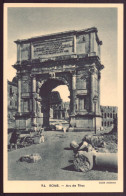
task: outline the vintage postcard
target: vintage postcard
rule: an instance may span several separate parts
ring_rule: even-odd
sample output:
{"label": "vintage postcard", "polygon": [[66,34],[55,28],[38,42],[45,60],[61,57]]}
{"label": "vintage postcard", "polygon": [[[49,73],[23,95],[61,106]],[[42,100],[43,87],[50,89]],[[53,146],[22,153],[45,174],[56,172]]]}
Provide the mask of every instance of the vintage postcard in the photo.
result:
{"label": "vintage postcard", "polygon": [[4,193],[31,193],[92,192],[123,192],[123,4],[56,4],[36,3],[32,4],[14,3],[5,3],[4,8],[4,115]]}

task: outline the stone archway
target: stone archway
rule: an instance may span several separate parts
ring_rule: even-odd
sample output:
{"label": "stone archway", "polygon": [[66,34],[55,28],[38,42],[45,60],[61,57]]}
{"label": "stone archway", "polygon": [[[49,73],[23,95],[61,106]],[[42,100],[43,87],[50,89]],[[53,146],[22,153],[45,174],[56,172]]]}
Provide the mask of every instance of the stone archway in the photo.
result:
{"label": "stone archway", "polygon": [[[18,111],[15,117],[16,119],[16,125],[17,129],[31,129],[38,130],[42,125],[42,119],[45,118],[44,123],[48,125],[48,93],[55,87],[60,84],[64,84],[68,86],[70,93],[70,131],[79,130],[94,130],[96,126],[98,129],[101,125],[100,98],[100,84],[101,70],[105,67],[101,64],[100,57],[100,45],[103,43],[99,40],[96,28],[92,28],[79,31],[73,31],[60,33],[22,40],[14,41],[17,45],[17,62],[13,67],[17,70],[18,86]],[[42,107],[44,118],[42,114],[41,109],[41,101],[42,103]]]}
{"label": "stone archway", "polygon": [[50,109],[50,105],[49,100],[51,93],[53,89],[60,85],[67,85],[69,88],[70,91],[71,87],[70,89],[70,84],[68,84],[68,83],[65,79],[60,77],[54,78],[53,79],[52,77],[42,82],[42,84],[38,91],[41,102],[41,106],[42,120],[42,126],[44,127],[48,127],[49,125]]}

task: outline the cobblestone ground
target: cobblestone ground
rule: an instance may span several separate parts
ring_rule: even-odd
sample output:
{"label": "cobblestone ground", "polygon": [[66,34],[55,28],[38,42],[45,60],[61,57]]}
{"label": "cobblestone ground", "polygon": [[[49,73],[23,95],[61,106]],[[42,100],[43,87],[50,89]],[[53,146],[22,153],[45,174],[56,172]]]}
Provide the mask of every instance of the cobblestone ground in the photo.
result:
{"label": "cobblestone ground", "polygon": [[[98,169],[92,170],[86,173],[80,172],[75,171],[72,164],[73,158],[73,153],[74,152],[69,149],[71,140],[74,140],[80,143],[85,134],[88,134],[85,132],[66,132],[68,133],[59,132],[47,131],[49,132],[45,132],[45,142],[40,144],[33,145],[28,147],[15,150],[8,152],[8,179],[11,180],[116,180],[117,178],[117,173],[114,171],[109,171],[105,169]],[[35,163],[18,162],[19,158],[24,155],[31,154],[33,153],[39,153],[42,158],[39,162]]]}

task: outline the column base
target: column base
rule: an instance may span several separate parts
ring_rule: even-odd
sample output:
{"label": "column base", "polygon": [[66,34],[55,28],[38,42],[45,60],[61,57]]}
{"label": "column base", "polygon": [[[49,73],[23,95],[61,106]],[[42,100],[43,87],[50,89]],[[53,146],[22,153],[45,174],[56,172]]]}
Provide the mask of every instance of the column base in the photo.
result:
{"label": "column base", "polygon": [[42,127],[43,122],[43,118],[41,117],[39,117],[35,115],[32,114],[34,113],[18,113],[15,115],[16,125],[16,129],[19,130],[27,130],[25,131],[31,130],[36,131],[41,129]]}
{"label": "column base", "polygon": [[77,127],[79,128],[75,127],[70,127],[68,130],[68,132],[89,132],[87,131],[91,132],[95,132],[95,129],[93,128],[87,128]]}
{"label": "column base", "polygon": [[30,115],[22,114],[17,115],[15,116],[16,122],[16,129],[21,130],[27,130],[31,128],[32,119],[28,116]]}
{"label": "column base", "polygon": [[100,115],[93,116],[95,115],[92,114],[89,114],[85,115],[80,115],[70,116],[70,126],[69,131],[79,131],[77,132],[82,131],[95,131],[95,117],[96,119],[96,130],[100,130],[101,126],[101,121],[102,119]]}

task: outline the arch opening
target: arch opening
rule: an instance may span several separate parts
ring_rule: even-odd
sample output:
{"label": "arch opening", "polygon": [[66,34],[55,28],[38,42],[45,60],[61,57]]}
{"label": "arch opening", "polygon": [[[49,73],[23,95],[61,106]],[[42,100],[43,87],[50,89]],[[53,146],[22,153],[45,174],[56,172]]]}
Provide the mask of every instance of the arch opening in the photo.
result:
{"label": "arch opening", "polygon": [[49,80],[45,81],[43,85],[41,86],[39,95],[41,98],[41,112],[43,115],[43,119],[42,126],[47,128],[48,126],[49,128],[52,123],[53,122],[57,123],[60,121],[61,123],[63,119],[64,120],[69,123],[69,119],[70,107],[69,108],[70,100],[70,92],[68,87],[65,82],[59,79],[47,79]]}

